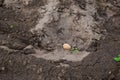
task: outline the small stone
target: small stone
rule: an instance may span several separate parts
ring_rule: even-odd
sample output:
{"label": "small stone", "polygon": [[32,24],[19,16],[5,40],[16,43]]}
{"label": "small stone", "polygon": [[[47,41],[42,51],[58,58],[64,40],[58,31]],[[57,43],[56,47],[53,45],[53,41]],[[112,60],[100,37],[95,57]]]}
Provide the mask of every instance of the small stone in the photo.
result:
{"label": "small stone", "polygon": [[5,67],[2,67],[3,72],[5,69]]}
{"label": "small stone", "polygon": [[43,9],[42,8],[41,13],[45,13],[47,11]]}
{"label": "small stone", "polygon": [[110,74],[113,72],[109,71],[109,75]]}
{"label": "small stone", "polygon": [[27,55],[28,54],[34,54],[35,53],[34,49],[27,49],[23,50],[23,53]]}
{"label": "small stone", "polygon": [[64,45],[63,43],[63,48],[66,50],[70,50],[71,48],[71,46],[69,44],[65,43]]}
{"label": "small stone", "polygon": [[31,45],[29,45],[25,47],[24,50],[27,49],[32,49],[34,47]]}

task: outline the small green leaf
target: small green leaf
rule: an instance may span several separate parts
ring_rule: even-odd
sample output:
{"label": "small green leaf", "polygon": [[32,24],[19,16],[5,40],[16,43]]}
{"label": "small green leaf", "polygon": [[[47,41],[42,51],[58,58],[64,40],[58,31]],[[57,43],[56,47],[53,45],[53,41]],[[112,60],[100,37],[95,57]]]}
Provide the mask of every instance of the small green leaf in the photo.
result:
{"label": "small green leaf", "polygon": [[117,57],[113,59],[117,62],[120,62],[120,57]]}
{"label": "small green leaf", "polygon": [[115,58],[113,59],[117,62],[120,62],[120,54]]}
{"label": "small green leaf", "polygon": [[78,53],[80,51],[78,50],[74,50],[75,53]]}
{"label": "small green leaf", "polygon": [[77,48],[72,48],[71,51],[71,53],[79,53],[79,49]]}
{"label": "small green leaf", "polygon": [[117,56],[120,57],[120,54]]}

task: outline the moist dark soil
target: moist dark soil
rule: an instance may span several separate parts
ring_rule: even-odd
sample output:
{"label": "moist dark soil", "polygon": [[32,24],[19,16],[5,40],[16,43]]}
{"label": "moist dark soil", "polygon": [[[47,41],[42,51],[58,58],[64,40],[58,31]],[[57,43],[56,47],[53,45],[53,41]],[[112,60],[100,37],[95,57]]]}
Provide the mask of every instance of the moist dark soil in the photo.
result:
{"label": "moist dark soil", "polygon": [[[87,49],[92,53],[80,62],[75,62],[63,60],[55,61],[44,60],[44,59],[34,57],[27,54],[33,54],[34,52],[33,48],[27,49],[25,48],[30,45],[31,45],[35,47],[40,47],[39,44],[39,36],[35,34],[30,33],[28,30],[37,24],[36,23],[36,22],[39,16],[35,9],[35,4],[37,4],[35,1],[33,5],[34,6],[34,10],[30,13],[25,13],[20,10],[15,10],[12,8],[7,8],[2,4],[3,0],[0,0],[0,80],[120,80],[120,63],[113,60],[113,58],[120,54],[120,13],[119,15],[120,9],[119,5],[120,1],[115,3],[116,0],[113,2],[112,0],[106,1],[108,0],[98,0],[97,6],[98,4],[98,10],[94,16],[93,14],[95,21],[101,21],[101,25],[97,27],[101,28],[101,34],[105,35],[105,37],[100,40],[97,40],[91,44],[91,46]],[[108,7],[106,4],[106,6],[99,4],[100,3],[108,3],[113,5],[109,7],[116,13],[114,15],[109,17],[107,13],[106,7]],[[87,3],[83,0],[76,0],[76,2],[80,4],[79,6],[83,9],[85,9],[85,3]],[[30,10],[32,5],[31,6],[24,8]],[[39,5],[41,5],[40,2]]]}

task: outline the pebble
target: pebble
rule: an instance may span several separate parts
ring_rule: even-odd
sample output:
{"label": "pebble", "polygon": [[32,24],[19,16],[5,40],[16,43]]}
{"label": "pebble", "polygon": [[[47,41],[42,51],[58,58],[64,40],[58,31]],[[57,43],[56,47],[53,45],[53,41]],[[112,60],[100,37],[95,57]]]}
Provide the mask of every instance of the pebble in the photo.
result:
{"label": "pebble", "polygon": [[2,67],[3,72],[5,69],[5,67]]}

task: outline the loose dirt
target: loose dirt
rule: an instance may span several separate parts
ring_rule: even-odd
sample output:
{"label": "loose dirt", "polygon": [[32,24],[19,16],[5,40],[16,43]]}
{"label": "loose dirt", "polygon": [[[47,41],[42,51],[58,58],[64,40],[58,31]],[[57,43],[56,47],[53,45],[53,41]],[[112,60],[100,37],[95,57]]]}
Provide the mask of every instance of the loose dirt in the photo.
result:
{"label": "loose dirt", "polygon": [[[112,59],[120,53],[120,8],[118,0],[113,1],[111,0],[108,1],[104,0],[67,0],[69,1],[63,0],[0,0],[0,80],[119,80],[120,78],[120,64],[116,62]],[[76,48],[80,51],[76,53],[72,53],[68,50],[64,50],[62,46],[65,43],[71,44],[72,48]]]}

